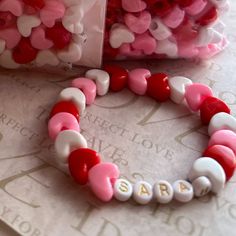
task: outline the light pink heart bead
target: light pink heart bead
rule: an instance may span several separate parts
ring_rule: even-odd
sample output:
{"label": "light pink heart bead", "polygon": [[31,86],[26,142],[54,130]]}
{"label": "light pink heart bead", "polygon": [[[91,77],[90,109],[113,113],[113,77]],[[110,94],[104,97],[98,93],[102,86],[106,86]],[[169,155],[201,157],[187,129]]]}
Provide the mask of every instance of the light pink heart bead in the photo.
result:
{"label": "light pink heart bead", "polygon": [[21,16],[23,13],[23,2],[18,0],[4,0],[0,1],[0,11],[5,12],[9,11],[10,12],[14,15],[17,16]]}
{"label": "light pink heart bead", "polygon": [[208,97],[212,97],[213,95],[212,89],[206,85],[198,83],[195,83],[186,87],[185,98],[190,109],[195,112],[199,110],[201,105],[206,98]]}
{"label": "light pink heart bead", "polygon": [[75,116],[69,113],[65,112],[60,112],[62,113],[58,113],[52,117],[49,121],[48,126],[49,137],[53,140],[55,140],[58,135],[61,131],[68,130],[73,130],[79,132],[80,132],[80,127],[78,121],[75,117]]}
{"label": "light pink heart bead", "polygon": [[130,13],[127,13],[124,17],[125,24],[127,25],[132,32],[139,34],[141,34],[145,32],[149,29],[151,22],[151,14],[147,11],[142,11],[138,17]]}
{"label": "light pink heart bead", "polygon": [[41,50],[45,50],[51,48],[53,46],[53,42],[45,37],[45,31],[43,27],[39,27],[33,30],[30,38],[32,46],[37,49]]}
{"label": "light pink heart bead", "polygon": [[3,30],[0,30],[0,38],[4,40],[5,40],[6,44],[6,46],[8,49],[12,49],[13,48],[18,44],[21,39],[21,35],[18,30],[18,29],[14,27],[15,28],[7,28]]}
{"label": "light pink heart bead", "polygon": [[96,96],[96,92],[97,88],[96,84],[90,79],[86,78],[77,78],[72,81],[72,87],[74,87],[80,89],[84,94],[86,98],[86,104],[89,105],[93,104],[95,100]]}
{"label": "light pink heart bead", "polygon": [[148,79],[151,75],[151,73],[149,70],[140,68],[139,69],[135,69],[129,72],[129,78],[128,82],[130,90],[139,95],[145,95],[147,90],[147,77]]}
{"label": "light pink heart bead", "polygon": [[146,9],[147,5],[144,1],[140,0],[122,0],[122,8],[128,12],[140,12]]}
{"label": "light pink heart bead", "polygon": [[135,50],[133,49],[132,51],[131,45],[127,43],[123,43],[125,44],[122,44],[120,48],[119,47],[120,54],[128,57],[134,57],[132,58],[136,57],[137,58],[142,57],[143,54],[141,50]]}
{"label": "light pink heart bead", "polygon": [[208,147],[209,146],[218,145],[222,145],[227,147],[231,149],[234,153],[236,156],[236,133],[232,132],[234,131],[226,130],[219,130],[221,131],[216,131],[211,137],[209,141]]}
{"label": "light pink heart bead", "polygon": [[90,186],[95,195],[101,200],[105,202],[107,202],[111,200],[113,196],[113,186],[115,182],[119,177],[120,172],[119,171],[118,167],[114,164],[110,163],[101,163],[96,165],[91,169],[90,170],[88,175],[89,179]]}
{"label": "light pink heart bead", "polygon": [[194,1],[193,1],[192,5],[189,6],[185,8],[186,13],[190,15],[196,15],[203,11],[206,6],[208,3],[208,1],[204,0],[196,0]]}
{"label": "light pink heart bead", "polygon": [[163,23],[170,28],[176,28],[183,22],[185,15],[185,11],[184,11],[177,6],[163,19]]}

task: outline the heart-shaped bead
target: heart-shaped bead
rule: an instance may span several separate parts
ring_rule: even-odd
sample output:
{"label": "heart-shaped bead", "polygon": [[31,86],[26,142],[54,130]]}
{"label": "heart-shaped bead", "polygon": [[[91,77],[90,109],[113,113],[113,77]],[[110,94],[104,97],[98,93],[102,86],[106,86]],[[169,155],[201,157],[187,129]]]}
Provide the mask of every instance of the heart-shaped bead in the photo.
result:
{"label": "heart-shaped bead", "polygon": [[8,12],[8,11],[12,13],[14,15],[19,17],[20,16],[23,14],[23,3],[21,1],[17,0],[4,0],[0,1],[0,6],[1,12]]}
{"label": "heart-shaped bead", "polygon": [[151,76],[151,72],[150,71],[146,69],[138,68],[139,69],[135,69],[129,72],[128,75],[129,75],[128,82],[130,90],[136,94],[141,95],[145,95],[147,90],[147,79]]}
{"label": "heart-shaped bead", "polygon": [[178,56],[181,58],[194,58],[199,55],[199,50],[196,46],[191,43],[190,43],[183,42],[178,44]]}
{"label": "heart-shaped bead", "polygon": [[203,124],[208,125],[211,119],[214,115],[218,113],[223,112],[230,114],[231,112],[230,108],[228,107],[226,103],[219,99],[214,97],[209,97],[205,99],[201,105],[200,109],[200,113],[201,119]]}
{"label": "heart-shaped bead", "polygon": [[209,141],[209,142],[208,146],[221,145],[225,146],[233,150],[233,151],[236,156],[236,133],[233,132],[229,130],[218,130],[220,131],[216,131],[211,137]]}
{"label": "heart-shaped bead", "polygon": [[38,27],[33,30],[30,38],[32,46],[37,49],[41,50],[45,50],[50,48],[54,45],[52,41],[46,38],[45,31],[46,30],[42,27]]}
{"label": "heart-shaped bead", "polygon": [[18,30],[16,29],[18,28],[13,27],[11,28],[7,28],[3,30],[0,30],[0,39],[2,39],[6,42],[6,46],[8,49],[12,49],[12,48],[16,47],[16,45],[20,42],[21,38],[21,36]]}
{"label": "heart-shaped bead", "polygon": [[112,28],[110,32],[110,35],[109,42],[112,48],[119,48],[122,44],[126,43],[130,43],[134,42],[135,38],[135,36],[133,32],[128,29],[125,25],[119,24],[115,24]]}
{"label": "heart-shaped bead", "polygon": [[192,15],[193,16],[197,15],[203,11],[206,6],[208,2],[209,1],[201,0],[196,0],[192,2],[192,4],[185,8],[184,9],[188,15]]}
{"label": "heart-shaped bead", "polygon": [[119,49],[120,54],[125,56],[129,58],[129,57],[134,58],[140,58],[144,55],[143,54],[141,50],[133,49],[131,46],[131,44],[125,43],[124,44],[123,43]]}
{"label": "heart-shaped bead", "polygon": [[89,172],[89,180],[90,186],[95,195],[101,200],[105,202],[107,202],[111,200],[113,196],[113,186],[115,182],[119,177],[120,172],[119,171],[118,167],[114,164],[110,163],[102,163],[95,165]]}
{"label": "heart-shaped bead", "polygon": [[216,21],[218,17],[218,12],[216,8],[217,7],[213,7],[210,9],[195,22],[201,25],[201,26],[205,26],[210,24]]}
{"label": "heart-shaped bead", "polygon": [[124,17],[125,24],[127,25],[132,32],[136,33],[141,34],[147,31],[148,30],[151,23],[151,14],[147,11],[143,11],[137,16],[134,15],[130,13],[127,13]]}
{"label": "heart-shaped bead", "polygon": [[236,118],[229,114],[224,112],[220,112],[213,116],[209,124],[208,131],[208,133],[211,137],[216,131],[223,130],[230,130],[236,133]]}
{"label": "heart-shaped bead", "polygon": [[17,17],[15,16],[10,12],[0,12],[0,30],[8,28],[10,28],[10,27],[15,25]]}
{"label": "heart-shaped bead", "polygon": [[164,40],[158,41],[157,46],[155,52],[157,54],[164,54],[168,56],[170,58],[177,58],[178,56],[178,47],[176,43],[172,41],[168,40],[170,39],[166,39]]}
{"label": "heart-shaped bead", "polygon": [[96,96],[96,89],[97,91],[96,85],[93,81],[87,78],[85,78],[79,77],[81,78],[74,79],[72,82],[72,87],[74,87],[80,89],[84,94],[86,98],[86,104],[89,105],[93,104],[95,100]]}
{"label": "heart-shaped bead", "polygon": [[153,74],[152,76],[148,78],[147,83],[148,84],[147,89],[147,95],[153,98],[157,101],[159,102],[163,102],[169,99],[170,95],[170,88],[168,82],[168,77],[166,74],[162,73],[156,73],[158,74]]}
{"label": "heart-shaped bead", "polygon": [[5,68],[10,69],[16,69],[20,67],[20,65],[13,60],[12,55],[12,51],[10,50],[6,50],[1,54],[0,55],[0,65]]}
{"label": "heart-shaped bead", "polygon": [[60,112],[62,113],[58,113],[51,118],[48,123],[48,127],[49,137],[53,140],[55,140],[59,133],[64,130],[74,130],[78,132],[80,132],[80,127],[78,121],[72,114],[64,112]]}
{"label": "heart-shaped bead", "polygon": [[223,168],[225,172],[227,181],[233,176],[236,166],[236,157],[233,151],[229,148],[225,146],[219,145],[213,145],[215,146],[208,147],[203,154],[204,157],[208,157],[212,158],[218,162]]}
{"label": "heart-shaped bead", "polygon": [[22,38],[18,45],[13,50],[13,51],[12,55],[15,62],[19,64],[26,64],[32,62],[37,56],[38,50],[32,47],[31,43],[30,42],[29,38]]}
{"label": "heart-shaped bead", "polygon": [[91,149],[85,148],[79,148],[71,153],[68,159],[69,168],[71,175],[77,183],[81,185],[85,185],[88,181],[88,174],[91,168],[100,163],[100,158],[99,154],[95,151]]}
{"label": "heart-shaped bead", "polygon": [[55,66],[59,65],[60,62],[55,53],[51,50],[41,50],[43,51],[39,51],[36,58],[35,63],[36,61],[37,66],[41,67],[47,65]]}
{"label": "heart-shaped bead", "polygon": [[110,90],[114,91],[112,92],[117,92],[122,90],[126,87],[128,79],[128,71],[123,68],[119,66],[115,65],[105,65],[104,68],[105,71],[109,74],[110,78]]}
{"label": "heart-shaped bead", "polygon": [[146,9],[147,5],[143,0],[122,0],[122,7],[125,11],[130,12],[140,12]]}
{"label": "heart-shaped bead", "polygon": [[62,112],[66,112],[71,114],[75,116],[74,117],[78,120],[78,123],[80,119],[79,114],[79,112],[77,108],[74,104],[73,102],[69,101],[62,101],[57,103],[53,106],[53,107],[50,113],[50,118],[57,114],[58,113]]}
{"label": "heart-shaped bead", "polygon": [[34,1],[30,0],[23,0],[24,3],[29,6],[37,10],[38,10],[42,9],[45,5],[45,1],[43,0],[32,0]]}
{"label": "heart-shaped bead", "polygon": [[186,86],[193,84],[191,83],[193,82],[189,79],[185,77],[181,76],[175,76],[170,78],[169,77],[168,81],[171,92],[171,93],[170,97],[172,101],[178,104],[179,104],[184,100],[185,94],[185,90]]}
{"label": "heart-shaped bead", "polygon": [[32,29],[40,25],[41,23],[41,21],[37,16],[33,15],[21,15],[21,16],[17,18],[17,27],[19,31],[23,37],[29,37],[31,34]]}
{"label": "heart-shaped bead", "polygon": [[199,110],[204,100],[208,97],[212,97],[213,95],[212,89],[206,85],[197,83],[195,83],[186,87],[186,89],[185,98],[187,102],[190,109],[195,112]]}
{"label": "heart-shaped bead", "polygon": [[61,2],[54,0],[48,0],[45,2],[45,6],[41,9],[40,14],[40,18],[43,24],[48,27],[50,28],[54,26],[56,21],[57,20],[63,17],[65,13],[65,6]]}

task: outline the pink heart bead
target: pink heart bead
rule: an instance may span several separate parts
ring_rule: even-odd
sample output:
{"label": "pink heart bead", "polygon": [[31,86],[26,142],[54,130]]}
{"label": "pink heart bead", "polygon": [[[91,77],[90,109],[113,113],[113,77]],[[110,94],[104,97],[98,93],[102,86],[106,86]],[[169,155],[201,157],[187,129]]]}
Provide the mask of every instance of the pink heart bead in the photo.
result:
{"label": "pink heart bead", "polygon": [[62,113],[58,113],[52,117],[49,121],[48,126],[49,137],[53,140],[55,140],[58,135],[61,131],[68,130],[73,130],[79,132],[80,132],[80,127],[78,121],[75,116],[69,113],[65,112],[60,112]]}
{"label": "pink heart bead", "polygon": [[190,109],[195,112],[199,110],[204,100],[208,97],[212,97],[213,95],[211,88],[203,84],[195,83],[186,87],[185,98]]}
{"label": "pink heart bead", "polygon": [[3,0],[1,1],[0,2],[0,11],[5,12],[9,11],[10,12],[14,15],[17,16],[21,16],[23,13],[23,5],[22,1],[16,0]]}
{"label": "pink heart bead", "polygon": [[136,16],[130,13],[127,13],[124,17],[125,24],[127,25],[132,32],[136,33],[141,34],[145,32],[149,29],[151,22],[151,15],[148,11],[144,11],[140,13],[139,16],[136,17]]}
{"label": "pink heart bead", "polygon": [[0,39],[1,39],[5,40],[6,44],[6,47],[9,49],[11,49],[15,47],[19,43],[21,39],[21,35],[18,30],[18,29],[14,27],[15,28],[9,28],[2,30],[0,30]]}
{"label": "pink heart bead", "polygon": [[198,48],[193,45],[194,44],[188,43],[179,43],[178,48],[178,56],[181,58],[192,58],[196,57],[199,53],[199,52]]}
{"label": "pink heart bead", "polygon": [[41,50],[45,50],[51,48],[53,46],[53,42],[45,37],[45,31],[43,27],[38,27],[33,30],[30,38],[32,46],[37,49]]}
{"label": "pink heart bead", "polygon": [[185,8],[186,13],[190,15],[196,15],[202,12],[208,3],[208,1],[204,0],[195,0],[191,5]]}
{"label": "pink heart bead", "polygon": [[144,54],[149,55],[150,55],[155,52],[157,45],[157,43],[155,39],[147,33],[144,34],[136,36],[135,41],[131,44],[133,48],[137,50],[141,50]]}
{"label": "pink heart bead", "polygon": [[119,177],[120,172],[119,171],[118,167],[114,164],[110,163],[102,163],[94,166],[89,172],[89,180],[90,186],[95,195],[101,200],[105,202],[107,202],[111,200],[113,196],[113,186],[115,182]]}
{"label": "pink heart bead", "polygon": [[95,100],[96,96],[96,92],[97,88],[96,84],[90,79],[86,78],[77,78],[72,81],[72,86],[81,90],[84,94],[86,98],[86,104],[89,105],[93,104]]}
{"label": "pink heart bead", "polygon": [[219,130],[221,131],[216,131],[211,137],[209,141],[208,147],[209,146],[218,145],[222,145],[227,147],[231,149],[234,153],[236,156],[236,133],[232,132],[234,131],[226,130]]}
{"label": "pink heart bead", "polygon": [[125,44],[122,44],[120,48],[119,47],[120,54],[128,57],[133,57],[134,59],[134,57],[138,58],[142,56],[143,54],[141,50],[132,50],[131,45],[127,43],[123,43]]}
{"label": "pink heart bead", "polygon": [[148,79],[151,75],[151,73],[149,70],[140,68],[141,69],[135,69],[129,72],[129,77],[128,82],[130,90],[139,95],[145,95],[147,90],[147,77]]}
{"label": "pink heart bead", "polygon": [[174,28],[173,29],[178,27],[183,21],[185,16],[185,11],[184,11],[177,6],[164,18],[163,19],[163,23],[170,28]]}
{"label": "pink heart bead", "polygon": [[140,0],[122,0],[122,7],[125,11],[130,12],[140,12],[146,9],[147,5],[144,1]]}
{"label": "pink heart bead", "polygon": [[41,21],[42,21],[44,25],[50,28],[54,26],[56,21],[57,20],[63,17],[65,13],[65,8],[64,4],[58,1],[54,0],[49,0],[44,3],[46,3],[43,9],[41,9],[40,14]]}

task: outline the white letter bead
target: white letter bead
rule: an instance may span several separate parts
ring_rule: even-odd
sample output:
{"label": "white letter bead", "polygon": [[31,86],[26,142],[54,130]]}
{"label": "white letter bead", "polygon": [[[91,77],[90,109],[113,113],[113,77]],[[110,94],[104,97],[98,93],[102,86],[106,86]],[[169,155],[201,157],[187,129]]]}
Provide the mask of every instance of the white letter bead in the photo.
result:
{"label": "white letter bead", "polygon": [[116,180],[116,181],[114,185],[114,196],[117,200],[121,201],[125,201],[129,200],[133,193],[133,189],[132,184],[128,181],[124,179],[120,179]]}
{"label": "white letter bead", "polygon": [[73,130],[66,130],[59,133],[55,141],[55,150],[57,154],[57,156],[62,163],[67,163],[67,160],[71,152],[79,148],[87,148],[87,142],[83,136],[78,132]]}
{"label": "white letter bead", "polygon": [[152,200],[153,195],[152,186],[148,183],[144,181],[140,181],[136,183],[135,182],[133,193],[133,197],[136,202],[140,204],[144,205],[148,203]]}
{"label": "white letter bead", "polygon": [[174,182],[173,187],[174,191],[174,195],[175,199],[179,201],[180,202],[187,202],[191,201],[194,195],[193,190],[193,189],[192,185],[188,182],[184,180],[178,180]]}
{"label": "white letter bead", "polygon": [[207,194],[211,191],[212,185],[210,181],[207,177],[203,176],[202,176],[200,177],[199,177],[192,182],[193,187],[195,196],[197,197],[201,197]]}
{"label": "white letter bead", "polygon": [[76,106],[80,113],[80,115],[83,114],[84,111],[86,107],[86,99],[84,94],[80,89],[74,88],[70,87],[72,88],[67,88],[61,91],[60,95],[59,96],[59,101],[72,101]]}
{"label": "white letter bead", "polygon": [[170,202],[171,201],[172,201],[174,195],[174,191],[173,188],[169,182],[163,180],[159,180],[161,181],[156,182],[153,189],[154,195],[158,203],[165,204]]}
{"label": "white letter bead", "polygon": [[185,77],[181,76],[176,76],[168,79],[169,84],[171,92],[171,96],[170,97],[173,102],[177,104],[179,104],[184,100],[185,94],[185,87],[192,84],[192,81],[189,79]]}
{"label": "white letter bead", "polygon": [[213,116],[209,124],[208,131],[209,135],[212,136],[216,131],[223,130],[230,130],[234,132],[236,132],[236,119],[231,115],[227,113],[221,112]]}
{"label": "white letter bead", "polygon": [[224,187],[226,180],[226,176],[224,171],[222,167],[218,162],[211,158],[206,157],[202,157],[202,158],[197,159],[194,163],[189,173],[189,175],[188,177],[190,181],[193,181],[199,177],[204,176],[206,176],[210,181],[212,185],[212,192],[217,193],[221,191]]}
{"label": "white letter bead", "polygon": [[87,70],[85,77],[89,78],[90,79],[95,80],[97,87],[97,93],[99,96],[103,96],[107,94],[109,90],[110,82],[110,78],[109,74],[105,71],[97,69],[93,69],[88,71]]}

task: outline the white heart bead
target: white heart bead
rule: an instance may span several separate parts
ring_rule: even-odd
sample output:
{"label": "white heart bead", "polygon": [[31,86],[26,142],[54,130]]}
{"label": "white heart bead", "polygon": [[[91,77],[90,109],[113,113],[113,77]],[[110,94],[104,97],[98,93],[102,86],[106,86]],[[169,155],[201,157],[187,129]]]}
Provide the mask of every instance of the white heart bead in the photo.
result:
{"label": "white heart bead", "polygon": [[124,179],[120,179],[116,180],[116,181],[114,185],[114,196],[117,200],[121,201],[125,201],[129,200],[133,193],[133,189],[132,184],[128,181]]}
{"label": "white heart bead", "polygon": [[191,201],[194,195],[193,190],[193,189],[192,185],[188,182],[184,180],[178,180],[173,183],[174,195],[174,197],[177,201],[182,202],[187,202]]}
{"label": "white heart bead", "polygon": [[41,23],[41,22],[40,18],[35,15],[23,15],[17,18],[17,27],[19,31],[23,37],[29,37],[31,35],[32,29],[40,25]]}
{"label": "white heart bead", "polygon": [[153,36],[155,38],[159,41],[159,40],[163,40],[169,38],[172,34],[169,28],[163,23],[162,23],[161,19],[156,17],[155,19],[154,17],[150,25],[149,30],[150,32]]}
{"label": "white heart bead", "polygon": [[208,133],[211,137],[216,131],[223,130],[230,130],[236,133],[236,119],[231,115],[227,113],[221,112],[213,116],[209,124],[208,129]]}
{"label": "white heart bead", "polygon": [[138,181],[140,182],[135,183],[133,191],[133,197],[136,202],[140,204],[144,205],[148,203],[152,200],[153,194],[152,187],[148,182],[142,181]]}
{"label": "white heart bead", "polygon": [[38,52],[36,60],[36,64],[40,67],[46,65],[48,65],[57,66],[60,62],[56,55],[53,51],[49,50],[43,50]]}
{"label": "white heart bead", "polygon": [[72,101],[76,106],[80,114],[82,115],[86,107],[86,99],[84,94],[80,89],[74,88],[70,87],[72,88],[67,88],[61,91],[61,93],[59,95],[59,101]]}
{"label": "white heart bead", "polygon": [[211,158],[205,157],[201,157],[195,161],[189,173],[188,177],[190,181],[193,181],[199,177],[204,176],[206,176],[210,181],[212,185],[212,192],[217,193],[219,193],[224,187],[226,180],[226,176],[224,171],[220,164],[218,162]]}
{"label": "white heart bead", "polygon": [[110,78],[109,74],[105,71],[97,69],[91,69],[86,72],[85,77],[91,79],[95,81],[97,86],[97,93],[99,96],[103,96],[107,94],[109,90],[110,82]]}
{"label": "white heart bead", "polygon": [[177,58],[178,54],[178,48],[176,43],[169,41],[171,40],[166,39],[164,40],[162,40],[158,42],[157,47],[155,51],[156,54],[166,54],[168,57],[173,58]]}
{"label": "white heart bead", "polygon": [[197,197],[201,197],[206,195],[211,191],[212,185],[210,181],[207,177],[203,176],[202,176],[200,177],[199,177],[192,182],[193,187],[195,196]]}
{"label": "white heart bead", "polygon": [[20,64],[16,63],[12,58],[12,51],[8,50],[5,50],[0,56],[0,65],[5,68],[10,69],[16,69],[20,67]]}
{"label": "white heart bead", "polygon": [[124,43],[130,43],[134,42],[135,38],[135,36],[133,32],[128,29],[125,25],[119,24],[114,24],[112,28],[111,27],[110,36],[109,42],[112,48],[118,48]]}
{"label": "white heart bead", "polygon": [[6,45],[6,44],[5,40],[1,39],[0,40],[0,54],[2,54],[5,49]]}
{"label": "white heart bead", "polygon": [[73,130],[66,130],[59,133],[55,141],[55,150],[59,159],[59,161],[63,163],[67,163],[68,158],[71,152],[79,148],[87,148],[87,142],[83,136],[78,132]]}
{"label": "white heart bead", "polygon": [[169,77],[168,82],[170,87],[171,95],[170,97],[173,102],[177,104],[179,104],[184,101],[185,95],[185,89],[187,85],[191,85],[192,83],[193,82],[189,79],[185,77],[181,76],[175,76],[170,78]]}
{"label": "white heart bead", "polygon": [[82,20],[84,16],[84,12],[82,7],[79,5],[74,5],[67,8],[65,13],[62,19],[62,23],[65,28],[66,29],[70,32],[74,34],[81,34],[83,31],[83,27]]}
{"label": "white heart bead", "polygon": [[154,195],[157,201],[158,202],[162,204],[166,204],[172,201],[174,195],[174,191],[173,188],[170,183],[164,180],[157,181],[154,185],[153,189]]}
{"label": "white heart bead", "polygon": [[218,43],[222,41],[223,37],[222,35],[212,28],[204,28],[200,30],[200,31],[196,45],[197,46],[199,47],[206,46],[209,44],[214,43],[212,44],[217,43]]}
{"label": "white heart bead", "polygon": [[82,53],[82,51],[81,46],[75,43],[71,43],[66,49],[60,50],[57,54],[58,57],[61,61],[69,63],[73,63],[77,62],[81,59]]}

